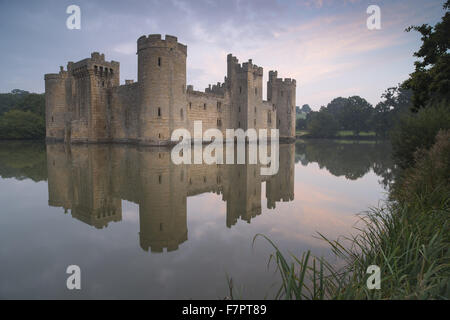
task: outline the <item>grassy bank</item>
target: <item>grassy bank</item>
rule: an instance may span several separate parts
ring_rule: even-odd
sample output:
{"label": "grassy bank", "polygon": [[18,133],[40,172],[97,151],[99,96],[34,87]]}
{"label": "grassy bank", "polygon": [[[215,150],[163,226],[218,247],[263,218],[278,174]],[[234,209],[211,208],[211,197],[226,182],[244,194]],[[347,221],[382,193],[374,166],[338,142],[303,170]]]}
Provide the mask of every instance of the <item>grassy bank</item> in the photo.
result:
{"label": "grassy bank", "polygon": [[[367,132],[361,132],[357,134],[350,130],[341,130],[336,133],[336,135],[329,137],[326,138],[331,139],[338,139],[359,140],[375,140],[380,139],[381,141],[381,138],[377,137],[375,133],[376,132],[371,131]],[[296,136],[297,138],[308,139],[314,139],[319,138],[321,137],[316,137],[312,135],[306,130],[297,130],[296,132]]]}
{"label": "grassy bank", "polygon": [[[273,245],[275,251],[272,257],[281,276],[282,284],[276,298],[282,299],[450,299],[450,235],[449,231],[450,211],[450,131],[442,131],[437,135],[435,144],[428,150],[419,150],[415,154],[415,165],[403,171],[391,194],[391,200],[382,207],[370,210],[361,217],[363,226],[358,229],[359,235],[339,241],[332,241],[319,234],[324,240],[328,242],[337,258],[344,261],[344,268],[337,269],[325,260],[312,256],[308,251],[301,257],[283,254],[274,243],[263,235],[258,235],[254,238],[263,237]],[[367,268],[372,265],[379,266],[381,273],[381,289],[369,290],[367,284]]]}

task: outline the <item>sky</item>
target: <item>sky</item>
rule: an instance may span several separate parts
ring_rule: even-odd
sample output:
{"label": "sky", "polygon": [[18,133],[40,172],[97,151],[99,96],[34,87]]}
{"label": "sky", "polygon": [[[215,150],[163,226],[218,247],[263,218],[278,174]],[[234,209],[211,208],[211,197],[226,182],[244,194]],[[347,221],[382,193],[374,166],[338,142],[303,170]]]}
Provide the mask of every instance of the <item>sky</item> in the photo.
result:
{"label": "sky", "polygon": [[[71,1],[14,1],[0,0],[0,92],[9,92],[16,88],[34,92],[44,92],[44,74],[59,72],[59,66],[66,66],[68,61],[77,61],[89,57],[91,52],[98,51],[105,54],[106,60],[120,61],[121,81],[137,78],[136,40],[142,35],[155,34],[178,36],[178,41],[188,46],[187,69],[187,84],[192,84],[196,90],[204,90],[208,85],[223,81],[226,71],[226,55],[232,52],[242,63],[252,59],[253,63],[264,68],[264,84],[268,81],[268,70],[278,70],[278,77],[297,79],[297,105],[309,104],[315,110],[329,103],[333,98],[359,95],[375,105],[379,101],[384,90],[405,80],[413,70],[414,54],[421,44],[419,33],[404,31],[407,26],[427,23],[433,25],[443,16],[443,0],[247,0],[184,0]],[[81,8],[81,30],[70,30],[66,27],[67,7],[74,4]],[[381,30],[368,30],[366,22],[370,15],[366,12],[369,5],[379,5],[381,12]]]}

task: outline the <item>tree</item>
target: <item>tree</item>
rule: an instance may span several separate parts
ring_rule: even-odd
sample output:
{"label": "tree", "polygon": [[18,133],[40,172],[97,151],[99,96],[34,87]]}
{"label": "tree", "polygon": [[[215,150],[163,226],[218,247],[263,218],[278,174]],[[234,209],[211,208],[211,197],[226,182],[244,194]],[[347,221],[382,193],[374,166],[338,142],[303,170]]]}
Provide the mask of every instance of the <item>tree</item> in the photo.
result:
{"label": "tree", "polygon": [[377,136],[385,138],[398,121],[400,117],[407,114],[411,105],[411,100],[412,94],[411,90],[403,88],[400,86],[388,88],[381,96],[383,100],[378,103],[374,109],[371,121],[370,122],[370,126],[375,132]]}
{"label": "tree", "polygon": [[302,118],[297,118],[296,121],[296,130],[305,130],[307,125],[307,120]]}
{"label": "tree", "polygon": [[31,93],[24,96],[24,97],[17,105],[16,109],[23,111],[29,111],[39,115],[43,117],[45,117],[45,96],[42,94]]}
{"label": "tree", "polygon": [[306,113],[310,113],[312,110],[308,104],[304,104],[301,109],[302,112]]}
{"label": "tree", "polygon": [[0,139],[43,139],[45,136],[45,122],[43,118],[29,111],[24,112],[19,110],[11,110],[6,113],[0,118]]}
{"label": "tree", "polygon": [[326,107],[320,110],[325,110],[331,114],[338,121],[340,129],[347,130],[352,130],[356,134],[362,131],[367,131],[369,128],[369,120],[373,110],[372,105],[363,98],[356,96],[346,98],[340,97],[333,99]]}
{"label": "tree", "polygon": [[446,12],[441,21],[433,27],[427,24],[419,26],[411,26],[405,30],[408,32],[415,30],[421,34],[422,45],[418,51],[413,54],[420,59],[415,62],[415,71],[411,74],[409,79],[404,82],[403,87],[413,91],[413,111],[417,111],[432,104],[439,104],[441,101],[450,102],[450,57],[450,0],[447,0],[443,7]]}
{"label": "tree", "polygon": [[416,113],[410,113],[406,116],[402,117],[397,127],[392,131],[391,141],[393,149],[393,156],[397,165],[403,168],[413,167],[414,163],[414,155],[417,150],[422,149],[429,149],[435,142],[435,137],[440,130],[450,130],[450,113],[446,104],[436,105],[421,109]]}
{"label": "tree", "polygon": [[325,112],[314,112],[310,113],[310,118],[307,122],[307,128],[311,136],[321,138],[329,138],[335,136],[339,128],[339,124],[329,112]]}
{"label": "tree", "polygon": [[45,98],[44,94],[29,93],[29,92],[18,89],[14,89],[10,93],[4,94],[0,94],[0,139],[40,139],[45,137]]}

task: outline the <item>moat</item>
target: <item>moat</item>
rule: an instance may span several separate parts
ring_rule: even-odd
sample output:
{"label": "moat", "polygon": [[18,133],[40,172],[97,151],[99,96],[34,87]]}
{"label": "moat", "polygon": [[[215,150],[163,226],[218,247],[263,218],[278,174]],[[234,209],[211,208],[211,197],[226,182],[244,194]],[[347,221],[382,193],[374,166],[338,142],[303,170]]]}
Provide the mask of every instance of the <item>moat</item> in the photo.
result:
{"label": "moat", "polygon": [[[162,148],[144,148],[128,145],[79,145],[49,144],[30,142],[0,142],[0,242],[5,244],[0,251],[3,279],[0,285],[0,298],[83,298],[222,299],[228,295],[227,275],[233,278],[235,298],[270,298],[278,288],[279,275],[274,273],[274,264],[267,270],[267,262],[273,250],[264,240],[257,240],[252,248],[253,237],[259,233],[267,235],[285,251],[298,255],[307,250],[318,256],[331,256],[328,244],[316,238],[318,231],[331,239],[357,232],[352,228],[359,219],[356,215],[384,199],[392,168],[389,144],[377,142],[313,140],[280,145],[280,168],[275,176],[260,176],[259,165],[174,165],[170,158],[170,150]],[[74,264],[80,266],[82,275],[82,290],[69,292],[66,287],[66,267]]]}

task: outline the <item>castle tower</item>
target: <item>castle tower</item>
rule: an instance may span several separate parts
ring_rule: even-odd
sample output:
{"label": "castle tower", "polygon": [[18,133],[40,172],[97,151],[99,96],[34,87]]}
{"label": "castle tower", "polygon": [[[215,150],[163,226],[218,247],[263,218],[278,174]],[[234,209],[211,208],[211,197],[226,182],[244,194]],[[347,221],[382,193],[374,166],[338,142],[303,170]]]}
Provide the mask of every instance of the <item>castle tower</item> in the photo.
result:
{"label": "castle tower", "polygon": [[66,97],[66,84],[68,76],[67,70],[65,72],[61,66],[59,74],[47,74],[44,76],[45,82],[45,96],[46,118],[46,139],[49,141],[64,141],[65,127],[65,116],[67,112]]}
{"label": "castle tower", "polygon": [[246,130],[249,128],[256,128],[259,121],[257,121],[259,113],[258,108],[262,102],[262,86],[263,68],[252,64],[252,60],[249,61],[240,65],[238,59],[230,54],[227,57],[227,86],[230,92],[233,118],[232,123],[234,127]]}
{"label": "castle tower", "polygon": [[295,112],[296,100],[296,80],[287,78],[285,79],[277,78],[277,71],[269,71],[269,80],[267,84],[267,92],[268,100],[275,106],[277,115],[277,129],[279,129],[280,138],[288,138],[290,139],[295,137],[295,124],[296,116]]}
{"label": "castle tower", "polygon": [[109,105],[108,96],[108,89],[119,85],[119,63],[114,61],[109,62],[105,60],[105,55],[97,52],[92,52],[91,58],[85,59],[75,63],[68,62],[68,72],[73,78],[71,89],[73,95],[67,99],[67,103],[70,107],[71,111],[71,119],[70,136],[71,142],[107,142],[111,138],[109,133],[110,125],[110,120],[108,117],[108,109]]}
{"label": "castle tower", "polygon": [[147,37],[143,36],[138,39],[137,44],[138,66],[138,81],[140,88],[140,112],[138,130],[139,139],[142,144],[162,144],[167,143],[173,130],[180,127],[187,127],[186,92],[186,67],[187,47],[177,42],[177,37],[167,35],[163,41],[160,34],[154,34]]}

